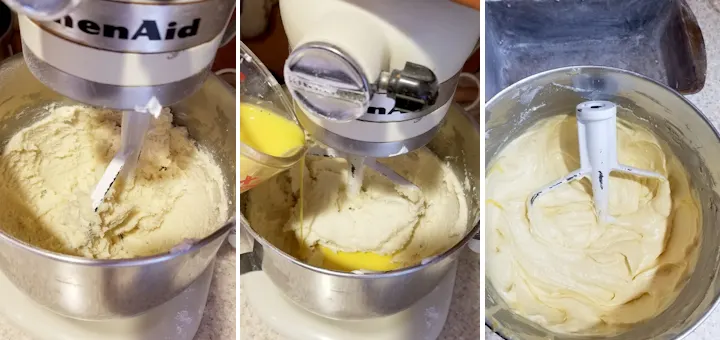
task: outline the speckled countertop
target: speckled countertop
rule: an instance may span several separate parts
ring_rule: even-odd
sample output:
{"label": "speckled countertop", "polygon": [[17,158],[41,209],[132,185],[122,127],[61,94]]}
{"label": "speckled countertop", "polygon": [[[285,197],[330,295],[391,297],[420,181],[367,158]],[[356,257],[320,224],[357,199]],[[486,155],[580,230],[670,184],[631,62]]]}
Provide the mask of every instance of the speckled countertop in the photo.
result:
{"label": "speckled countertop", "polygon": [[[208,299],[203,317],[195,340],[231,340],[236,338],[235,316],[236,308],[236,252],[226,241],[218,253]],[[34,340],[1,317],[0,318],[0,340]]]}
{"label": "speckled countertop", "polygon": [[[720,128],[720,4],[720,0],[687,0],[699,23],[705,40],[707,60],[707,76],[705,86],[701,92],[687,97],[710,119],[716,128]],[[720,338],[720,307],[712,312],[709,318],[705,321],[692,333],[685,340],[714,340]],[[486,327],[485,332],[486,340],[502,340]],[[717,4],[717,9],[713,8],[712,3]]]}
{"label": "speckled countertop", "polygon": [[194,340],[232,340],[236,339],[236,312],[237,308],[236,299],[236,274],[237,270],[236,251],[226,241],[221,248],[218,253],[209,295],[204,314],[198,331]]}

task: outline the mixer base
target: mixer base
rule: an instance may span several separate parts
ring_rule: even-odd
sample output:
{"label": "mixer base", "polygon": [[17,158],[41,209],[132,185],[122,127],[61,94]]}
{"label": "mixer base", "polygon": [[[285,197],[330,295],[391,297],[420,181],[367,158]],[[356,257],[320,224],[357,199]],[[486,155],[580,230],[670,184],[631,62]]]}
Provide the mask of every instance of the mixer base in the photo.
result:
{"label": "mixer base", "polygon": [[405,311],[387,317],[361,321],[345,321],[331,320],[308,312],[286,299],[270,280],[264,272],[258,271],[243,274],[242,278],[245,292],[253,292],[246,297],[254,310],[266,323],[283,337],[290,340],[434,340],[439,337],[448,315],[456,274],[457,267],[454,267],[432,292]]}
{"label": "mixer base", "polygon": [[201,321],[207,300],[214,267],[213,262],[194,283],[176,297],[166,303],[138,316],[123,319],[103,321],[84,321],[68,318],[55,313],[32,301],[28,296],[21,292],[0,271],[0,313],[8,321],[34,339],[43,340],[155,340],[162,339],[193,340]]}

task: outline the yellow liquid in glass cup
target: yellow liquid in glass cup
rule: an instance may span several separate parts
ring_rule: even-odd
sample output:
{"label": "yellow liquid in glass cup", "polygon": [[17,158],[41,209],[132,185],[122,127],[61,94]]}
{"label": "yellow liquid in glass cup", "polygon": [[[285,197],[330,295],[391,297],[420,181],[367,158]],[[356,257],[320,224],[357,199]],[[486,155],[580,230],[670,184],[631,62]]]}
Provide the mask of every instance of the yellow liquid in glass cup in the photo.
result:
{"label": "yellow liquid in glass cup", "polygon": [[[266,180],[287,169],[302,158],[304,154],[306,143],[304,132],[296,123],[278,114],[257,105],[240,103],[240,133],[241,149],[240,170],[241,194]],[[251,147],[250,151],[243,146]]]}

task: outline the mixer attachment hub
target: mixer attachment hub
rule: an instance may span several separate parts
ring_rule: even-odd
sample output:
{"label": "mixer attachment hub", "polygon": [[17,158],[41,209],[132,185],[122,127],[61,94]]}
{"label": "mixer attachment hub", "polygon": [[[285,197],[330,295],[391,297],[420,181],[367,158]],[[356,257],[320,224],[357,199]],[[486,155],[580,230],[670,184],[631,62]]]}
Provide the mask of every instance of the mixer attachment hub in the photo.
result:
{"label": "mixer attachment hub", "polygon": [[407,62],[402,70],[394,70],[390,72],[382,72],[378,81],[377,87],[378,89],[377,93],[384,93],[390,98],[395,99],[395,109],[401,112],[414,112],[423,110],[435,104],[438,97],[439,87],[437,79],[434,73],[426,67],[415,63]]}

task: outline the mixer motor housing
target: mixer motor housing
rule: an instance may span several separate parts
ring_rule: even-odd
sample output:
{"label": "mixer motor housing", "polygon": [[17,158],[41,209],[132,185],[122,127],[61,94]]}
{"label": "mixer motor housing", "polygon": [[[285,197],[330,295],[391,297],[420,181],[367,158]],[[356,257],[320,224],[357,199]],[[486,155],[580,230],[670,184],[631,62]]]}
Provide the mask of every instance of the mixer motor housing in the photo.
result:
{"label": "mixer motor housing", "polygon": [[20,13],[19,22],[25,59],[33,75],[50,88],[70,98],[92,105],[122,110],[133,110],[144,107],[154,98],[162,107],[174,104],[194,93],[204,82],[209,72],[218,47],[234,35],[234,27],[225,32],[236,2],[232,0],[211,0],[191,1],[187,0],[159,1],[60,0],[54,1],[26,0],[5,0],[8,5]]}

